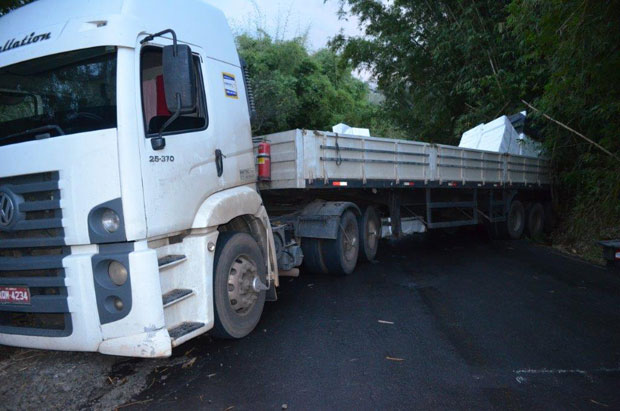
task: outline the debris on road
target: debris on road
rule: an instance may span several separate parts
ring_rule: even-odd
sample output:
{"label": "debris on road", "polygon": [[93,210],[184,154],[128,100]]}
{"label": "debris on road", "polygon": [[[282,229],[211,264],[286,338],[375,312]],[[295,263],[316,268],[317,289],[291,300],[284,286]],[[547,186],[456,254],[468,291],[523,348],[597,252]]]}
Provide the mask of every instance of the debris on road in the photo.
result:
{"label": "debris on road", "polygon": [[378,320],[378,323],[385,324],[394,325],[394,322],[390,321],[380,320]]}
{"label": "debris on road", "polygon": [[182,366],[182,368],[189,368],[193,366],[197,359],[197,357],[194,357],[189,360],[190,361],[185,362]]}
{"label": "debris on road", "polygon": [[393,361],[400,362],[405,360],[402,358],[386,356],[385,358],[388,360]]}

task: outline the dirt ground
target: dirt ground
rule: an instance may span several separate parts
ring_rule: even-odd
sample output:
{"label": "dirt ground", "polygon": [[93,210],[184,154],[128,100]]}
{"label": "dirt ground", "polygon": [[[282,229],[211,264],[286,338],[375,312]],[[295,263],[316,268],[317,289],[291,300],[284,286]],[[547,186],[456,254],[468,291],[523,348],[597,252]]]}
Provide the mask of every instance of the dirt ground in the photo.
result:
{"label": "dirt ground", "polygon": [[191,367],[196,359],[181,348],[175,351],[176,356],[166,359],[148,360],[108,356],[95,353],[78,353],[21,349],[0,345],[0,409],[13,410],[36,410],[51,409],[74,410],[92,409],[99,410],[121,409],[133,403],[129,400],[154,383],[165,384],[167,368],[176,366]]}

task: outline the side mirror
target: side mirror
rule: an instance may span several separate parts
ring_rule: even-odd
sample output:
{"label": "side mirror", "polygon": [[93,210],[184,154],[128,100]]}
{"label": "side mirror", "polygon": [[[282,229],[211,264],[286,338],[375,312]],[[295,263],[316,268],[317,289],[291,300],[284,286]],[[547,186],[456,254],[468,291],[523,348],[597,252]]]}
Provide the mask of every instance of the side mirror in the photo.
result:
{"label": "side mirror", "polygon": [[151,138],[151,145],[154,150],[162,150],[166,145],[166,141],[163,135],[164,130],[174,122],[181,114],[192,113],[196,110],[197,104],[196,75],[193,64],[191,48],[187,45],[178,45],[176,33],[171,29],[167,29],[160,32],[146,36],[141,42],[141,44],[147,43],[157,37],[170,33],[173,38],[173,45],[163,47],[163,55],[162,57],[164,90],[167,108],[173,115],[161,126],[158,136]]}
{"label": "side mirror", "polygon": [[191,49],[188,45],[177,44],[163,47],[163,78],[166,103],[168,110],[172,113],[177,113],[181,114],[194,112],[196,108],[197,95],[195,79],[195,75]]}

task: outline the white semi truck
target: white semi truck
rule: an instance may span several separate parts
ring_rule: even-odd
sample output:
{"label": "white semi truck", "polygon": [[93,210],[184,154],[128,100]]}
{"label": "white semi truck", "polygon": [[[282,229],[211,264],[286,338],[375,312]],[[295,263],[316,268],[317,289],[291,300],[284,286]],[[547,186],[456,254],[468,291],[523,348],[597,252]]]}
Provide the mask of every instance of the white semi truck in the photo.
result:
{"label": "white semi truck", "polygon": [[[250,118],[252,104],[234,39],[222,13],[199,0],[170,1],[160,0],[40,0],[0,17],[0,344],[47,349],[91,351],[124,356],[157,357],[170,355],[173,347],[210,330],[223,338],[240,338],[251,332],[259,321],[265,300],[275,300],[280,275],[297,276],[300,270],[343,275],[353,272],[359,259],[374,259],[380,237],[441,228],[485,223],[496,231],[518,239],[527,228],[532,236],[540,232],[549,195],[549,174],[545,160],[413,142],[296,129],[252,140]],[[259,143],[262,181],[258,182],[255,142]],[[263,149],[271,143],[271,156]]]}

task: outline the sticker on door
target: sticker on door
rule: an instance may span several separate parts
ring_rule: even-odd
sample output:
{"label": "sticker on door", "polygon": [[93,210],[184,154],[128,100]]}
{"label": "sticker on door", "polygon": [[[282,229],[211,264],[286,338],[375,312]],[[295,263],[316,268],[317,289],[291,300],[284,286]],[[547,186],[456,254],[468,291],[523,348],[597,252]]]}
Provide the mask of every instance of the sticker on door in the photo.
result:
{"label": "sticker on door", "polygon": [[224,72],[222,73],[225,92],[226,97],[237,99],[238,97],[238,92],[236,80],[234,74]]}

